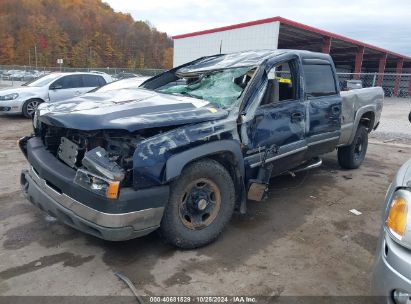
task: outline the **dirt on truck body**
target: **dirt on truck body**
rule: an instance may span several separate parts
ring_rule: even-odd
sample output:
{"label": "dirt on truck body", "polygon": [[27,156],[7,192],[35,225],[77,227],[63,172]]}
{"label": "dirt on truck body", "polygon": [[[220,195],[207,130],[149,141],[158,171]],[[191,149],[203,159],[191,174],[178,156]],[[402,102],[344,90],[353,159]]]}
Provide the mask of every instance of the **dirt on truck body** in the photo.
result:
{"label": "dirt on truck body", "polygon": [[288,172],[296,172],[316,167],[322,163],[319,156],[337,148],[339,164],[345,168],[358,168],[364,159],[367,148],[368,133],[377,127],[382,107],[382,88],[361,89],[340,95],[334,64],[329,55],[303,51],[273,50],[267,51],[254,51],[205,57],[173,69],[145,81],[139,88],[90,93],[65,102],[43,104],[37,110],[33,121],[34,135],[21,139],[20,146],[31,166],[21,174],[22,190],[31,202],[74,228],[107,240],[125,240],[148,234],[158,228],[165,240],[181,248],[193,248],[207,244],[217,238],[229,221],[234,210],[246,212],[246,200],[260,200],[264,197],[270,178]]}

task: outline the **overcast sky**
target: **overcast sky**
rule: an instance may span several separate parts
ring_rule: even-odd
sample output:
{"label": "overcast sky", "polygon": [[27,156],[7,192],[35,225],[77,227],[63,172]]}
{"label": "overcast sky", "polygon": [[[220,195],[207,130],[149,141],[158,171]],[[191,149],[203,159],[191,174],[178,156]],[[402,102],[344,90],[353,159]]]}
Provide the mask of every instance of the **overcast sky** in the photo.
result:
{"label": "overcast sky", "polygon": [[102,0],[118,11],[129,13],[137,20],[143,20],[148,21],[159,30],[168,33],[170,36],[260,19],[279,16],[359,40],[406,55],[411,56],[411,0],[374,0],[339,1],[325,0],[246,0],[170,0],[166,1],[162,0],[137,1],[127,0]]}

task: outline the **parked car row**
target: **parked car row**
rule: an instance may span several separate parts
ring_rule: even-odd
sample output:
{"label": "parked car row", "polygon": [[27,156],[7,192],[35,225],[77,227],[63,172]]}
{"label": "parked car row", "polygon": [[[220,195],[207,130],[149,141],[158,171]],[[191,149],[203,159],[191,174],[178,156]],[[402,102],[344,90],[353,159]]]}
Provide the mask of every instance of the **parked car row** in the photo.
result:
{"label": "parked car row", "polygon": [[[27,81],[32,80],[47,74],[51,74],[51,71],[27,70],[21,70],[14,69],[10,70],[0,70],[0,79],[4,80],[23,81]],[[106,77],[109,76],[114,80],[127,79],[125,78],[145,77],[141,75],[134,73],[124,71],[111,75],[105,72],[95,70],[91,70],[90,73],[93,73],[103,75]]]}
{"label": "parked car row", "polygon": [[112,79],[109,75],[105,75],[93,73],[84,73],[76,72],[74,73],[51,73],[35,79],[26,83],[19,87],[15,87],[7,89],[0,90],[0,113],[19,113],[29,118],[33,116],[39,104],[45,102],[54,102],[66,100],[83,94],[98,87],[100,87],[112,81]]}
{"label": "parked car row", "polygon": [[23,81],[29,81],[50,73],[50,71],[27,70],[8,70],[6,71],[0,71],[0,79],[4,80]]}

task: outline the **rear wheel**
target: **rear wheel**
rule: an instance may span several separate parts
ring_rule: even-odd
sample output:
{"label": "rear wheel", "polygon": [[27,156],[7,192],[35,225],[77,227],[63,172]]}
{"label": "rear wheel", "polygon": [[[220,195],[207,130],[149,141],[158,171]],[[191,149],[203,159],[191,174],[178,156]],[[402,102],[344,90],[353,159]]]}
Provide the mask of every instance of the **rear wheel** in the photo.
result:
{"label": "rear wheel", "polygon": [[22,108],[23,115],[28,118],[32,118],[33,117],[38,106],[41,102],[41,100],[37,99],[28,99],[24,104]]}
{"label": "rear wheel", "polygon": [[235,201],[235,194],[234,185],[231,176],[221,164],[213,160],[207,159],[198,161],[187,166],[183,171],[180,177],[170,185],[170,197],[161,223],[160,234],[164,237],[166,241],[178,247],[186,249],[190,249],[203,246],[215,240],[223,230],[231,218],[234,209]]}
{"label": "rear wheel", "polygon": [[355,169],[359,167],[362,163],[365,157],[367,151],[368,143],[368,133],[366,127],[361,124],[358,128],[353,141],[351,145],[343,147],[338,148],[338,159],[339,163],[342,168],[351,169]]}

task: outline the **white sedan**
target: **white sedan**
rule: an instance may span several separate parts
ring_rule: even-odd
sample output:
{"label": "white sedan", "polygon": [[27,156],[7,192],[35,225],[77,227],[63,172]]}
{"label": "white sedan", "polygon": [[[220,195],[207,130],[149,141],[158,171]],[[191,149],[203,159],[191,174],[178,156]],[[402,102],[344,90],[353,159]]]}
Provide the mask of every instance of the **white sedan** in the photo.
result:
{"label": "white sedan", "polygon": [[103,92],[115,90],[126,89],[135,89],[139,87],[143,82],[150,78],[151,77],[146,77],[142,76],[140,77],[135,77],[122,79],[114,81],[103,86],[98,88],[93,89],[91,92]]}
{"label": "white sedan", "polygon": [[73,73],[55,73],[49,74],[24,84],[18,87],[0,90],[0,113],[21,113],[27,117],[32,117],[37,107],[40,103],[62,101],[86,93],[93,89],[104,85],[112,81],[111,77],[95,73],[84,73],[77,72]]}

